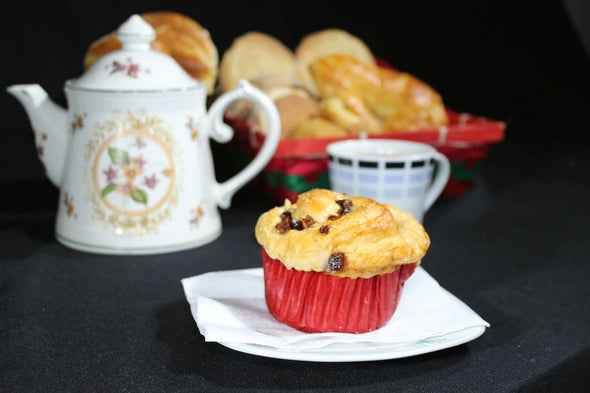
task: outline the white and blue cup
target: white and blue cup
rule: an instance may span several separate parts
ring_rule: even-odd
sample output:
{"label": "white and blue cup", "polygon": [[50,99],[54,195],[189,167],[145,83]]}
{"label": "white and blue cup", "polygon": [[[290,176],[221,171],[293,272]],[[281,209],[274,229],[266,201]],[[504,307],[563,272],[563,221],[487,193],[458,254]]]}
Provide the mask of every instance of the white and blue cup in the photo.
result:
{"label": "white and blue cup", "polygon": [[422,222],[425,213],[433,204],[445,188],[450,175],[450,165],[448,159],[433,147],[424,143],[387,139],[359,139],[342,141],[329,144],[327,150],[330,160],[329,165],[331,189],[345,194],[370,198],[381,203],[387,203],[404,211],[412,213],[417,220]]}

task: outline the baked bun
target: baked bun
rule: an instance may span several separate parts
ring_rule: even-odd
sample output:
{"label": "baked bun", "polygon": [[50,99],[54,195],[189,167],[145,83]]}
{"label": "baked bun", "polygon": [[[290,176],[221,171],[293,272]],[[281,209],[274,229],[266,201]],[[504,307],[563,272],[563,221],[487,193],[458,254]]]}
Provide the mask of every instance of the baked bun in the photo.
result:
{"label": "baked bun", "polygon": [[[279,114],[281,127],[281,139],[290,138],[292,133],[300,123],[313,116],[317,116],[319,113],[318,103],[312,98],[293,93],[279,96],[273,100]],[[253,107],[247,119],[248,122],[256,126],[265,134],[268,130],[267,120],[263,112],[257,107]]]}
{"label": "baked bun", "polygon": [[347,130],[327,120],[320,117],[311,117],[298,123],[294,130],[287,136],[292,139],[313,138],[332,138],[345,137],[349,135]]}
{"label": "baked bun", "polygon": [[295,49],[295,53],[297,60],[297,67],[298,75],[304,85],[313,92],[318,93],[313,79],[309,71],[309,66],[318,59],[336,53],[349,55],[366,64],[375,65],[375,59],[373,54],[367,45],[359,38],[343,30],[331,28],[305,35]]}
{"label": "baked bun", "polygon": [[350,99],[346,100],[339,97],[332,97],[324,99],[320,102],[320,113],[322,117],[353,134],[358,134],[362,132],[371,133],[380,133],[382,126],[380,121],[365,107],[359,96],[351,95]]}
{"label": "baked bun", "polygon": [[[441,127],[449,122],[441,96],[429,86],[411,75],[383,67],[368,65],[350,56],[335,54],[317,60],[310,66],[310,70],[321,96],[325,99],[334,99],[330,106],[322,109],[322,114],[339,124],[354,124],[355,115],[360,123],[366,124],[368,132],[377,132],[376,128],[386,131],[403,129],[410,130]],[[352,131],[359,131],[353,127]]]}
{"label": "baked bun", "polygon": [[281,138],[288,138],[292,137],[293,132],[298,128],[300,124],[315,116],[319,116],[319,106],[316,100],[310,97],[304,97],[294,94],[286,95],[274,100],[274,102],[280,115],[281,123]]}
{"label": "baked bun", "polygon": [[[141,14],[142,18],[152,26],[156,32],[156,37],[150,45],[153,49],[169,55],[175,59],[189,75],[196,79],[203,81],[207,86],[208,94],[213,92],[218,73],[219,58],[217,49],[212,40],[209,32],[194,20],[184,15],[173,12],[150,12]],[[90,45],[84,59],[84,67],[88,68],[99,58],[105,54],[121,48],[121,43],[116,37],[116,33],[111,33],[102,37]]]}
{"label": "baked bun", "polygon": [[240,79],[250,80],[279,77],[289,79],[296,79],[296,67],[294,53],[277,39],[267,34],[253,31],[245,34],[235,39],[232,44],[223,54],[220,65],[219,84],[222,91],[227,91],[237,86]]}
{"label": "baked bun", "polygon": [[[393,272],[405,264],[419,263],[430,245],[430,240],[422,225],[410,214],[386,204],[381,204],[365,197],[354,197],[328,190],[317,189],[300,194],[296,204],[292,204],[287,199],[283,206],[273,208],[260,216],[255,229],[256,238],[270,258],[280,260],[287,269],[328,273],[339,277],[366,278]],[[337,269],[330,265],[331,258],[337,254],[341,254],[343,262]]]}
{"label": "baked bun", "polygon": [[[288,138],[298,124],[310,117],[319,115],[319,105],[316,99],[295,79],[276,76],[276,77],[255,78],[251,83],[265,93],[274,103],[279,113],[281,124],[281,139]],[[254,126],[263,133],[267,132],[268,126],[266,117],[261,109],[247,100],[239,100],[231,105],[226,114],[231,117],[241,119]]]}

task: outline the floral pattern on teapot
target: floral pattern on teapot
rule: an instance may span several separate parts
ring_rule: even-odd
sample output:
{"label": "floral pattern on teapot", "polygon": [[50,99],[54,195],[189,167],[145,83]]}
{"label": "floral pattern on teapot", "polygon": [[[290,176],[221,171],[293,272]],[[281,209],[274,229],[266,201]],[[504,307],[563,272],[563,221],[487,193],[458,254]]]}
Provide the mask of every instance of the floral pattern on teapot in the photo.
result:
{"label": "floral pattern on teapot", "polygon": [[202,203],[195,206],[197,207],[191,210],[192,216],[190,220],[190,224],[195,227],[198,227],[202,217],[204,216],[204,210],[203,208]]}
{"label": "floral pattern on teapot", "polygon": [[106,66],[109,71],[110,75],[118,73],[126,73],[126,75],[133,78],[137,78],[140,72],[148,73],[149,75],[150,71],[148,68],[142,68],[140,64],[132,60],[132,58],[127,58],[125,62],[121,62],[115,59],[110,65]]}
{"label": "floral pattern on teapot", "polygon": [[191,139],[191,140],[196,141],[198,140],[198,136],[199,136],[198,130],[194,120],[192,116],[187,116],[188,119],[186,124],[185,125],[189,131]]}
{"label": "floral pattern on teapot", "polygon": [[86,113],[82,113],[84,114],[79,114],[75,115],[73,120],[72,123],[72,130],[75,134],[75,132],[84,128],[85,124],[84,122],[87,115]]}
{"label": "floral pattern on teapot", "polygon": [[64,205],[66,206],[66,210],[65,211],[68,217],[78,218],[77,217],[77,216],[74,205],[73,196],[67,192],[65,192],[64,199]]}
{"label": "floral pattern on teapot", "polygon": [[112,120],[100,125],[87,146],[87,159],[92,163],[91,174],[94,192],[92,199],[94,206],[95,218],[106,221],[112,225],[119,234],[127,233],[136,235],[156,231],[160,223],[168,217],[178,198],[176,182],[177,168],[174,160],[176,149],[175,143],[162,120],[142,112],[136,113],[128,112],[125,114],[115,113]]}

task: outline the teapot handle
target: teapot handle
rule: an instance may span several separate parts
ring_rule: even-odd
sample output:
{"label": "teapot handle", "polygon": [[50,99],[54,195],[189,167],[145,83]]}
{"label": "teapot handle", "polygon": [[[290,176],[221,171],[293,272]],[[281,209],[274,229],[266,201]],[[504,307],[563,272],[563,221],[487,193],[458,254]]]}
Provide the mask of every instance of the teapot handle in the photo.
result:
{"label": "teapot handle", "polygon": [[240,80],[237,87],[221,95],[213,104],[208,113],[211,137],[218,142],[223,143],[229,142],[233,136],[233,129],[222,121],[227,107],[236,100],[247,99],[260,106],[267,118],[268,124],[268,131],[264,143],[255,158],[238,173],[223,183],[214,183],[213,195],[219,207],[226,209],[230,206],[231,199],[235,192],[255,176],[270,161],[277,147],[280,137],[280,119],[279,114],[274,104],[268,96],[245,80]]}

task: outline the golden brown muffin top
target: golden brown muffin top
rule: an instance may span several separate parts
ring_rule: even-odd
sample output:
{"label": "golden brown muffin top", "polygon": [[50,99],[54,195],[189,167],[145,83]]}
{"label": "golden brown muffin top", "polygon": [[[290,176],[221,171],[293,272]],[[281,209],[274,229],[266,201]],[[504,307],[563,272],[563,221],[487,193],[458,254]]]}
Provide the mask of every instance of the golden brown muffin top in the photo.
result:
{"label": "golden brown muffin top", "polygon": [[430,244],[430,240],[422,225],[409,213],[403,212],[397,208],[386,204],[381,204],[365,197],[354,197],[324,189],[316,189],[300,194],[295,205],[286,199],[284,206],[276,207],[264,213],[259,218],[255,230],[256,239],[271,258],[280,260],[288,269],[323,272],[342,277],[359,278],[367,278],[395,271],[403,264],[420,262]]}

